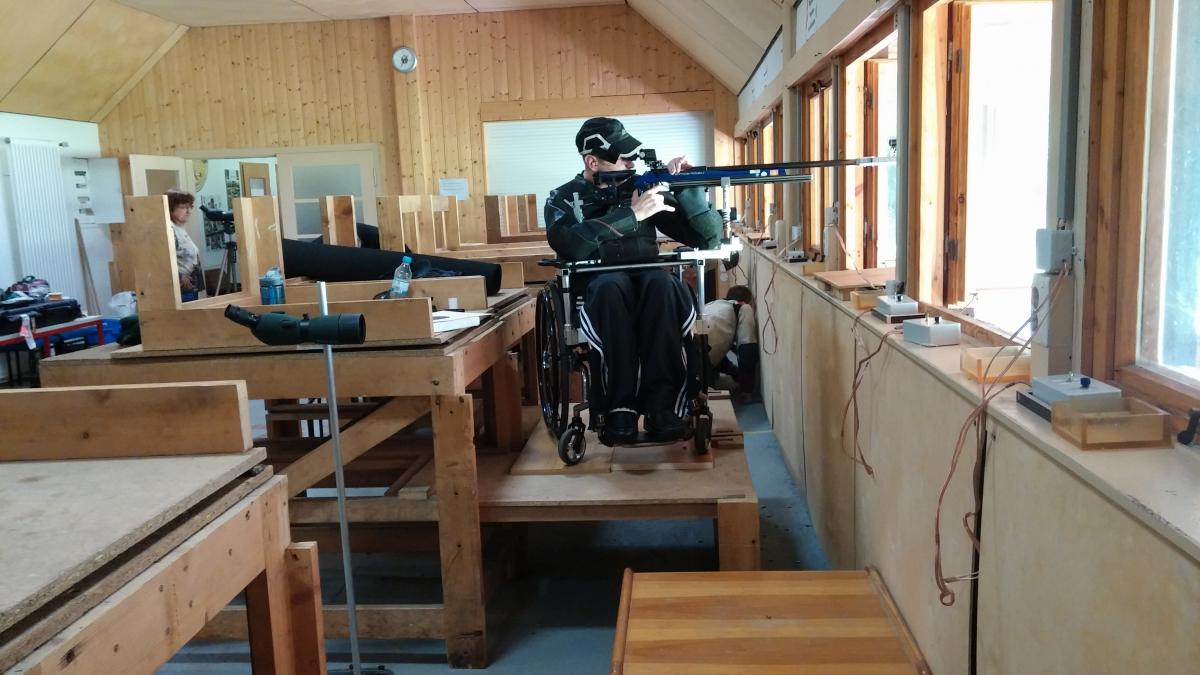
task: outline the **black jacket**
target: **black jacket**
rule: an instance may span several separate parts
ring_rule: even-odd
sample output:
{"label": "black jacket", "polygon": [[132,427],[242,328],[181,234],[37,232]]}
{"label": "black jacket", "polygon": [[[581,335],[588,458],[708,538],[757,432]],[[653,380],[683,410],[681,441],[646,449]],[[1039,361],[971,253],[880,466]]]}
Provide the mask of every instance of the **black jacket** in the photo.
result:
{"label": "black jacket", "polygon": [[656,229],[674,240],[695,248],[717,248],[724,228],[720,215],[708,202],[706,192],[701,188],[683,188],[664,194],[666,203],[674,207],[675,212],[660,212],[639,223],[628,203],[632,195],[632,181],[628,181],[620,196],[620,204],[606,198],[580,173],[571,181],[550,192],[544,208],[544,216],[549,244],[562,259],[575,261],[595,258],[601,243],[607,240],[629,237],[645,238],[652,243],[656,240]]}

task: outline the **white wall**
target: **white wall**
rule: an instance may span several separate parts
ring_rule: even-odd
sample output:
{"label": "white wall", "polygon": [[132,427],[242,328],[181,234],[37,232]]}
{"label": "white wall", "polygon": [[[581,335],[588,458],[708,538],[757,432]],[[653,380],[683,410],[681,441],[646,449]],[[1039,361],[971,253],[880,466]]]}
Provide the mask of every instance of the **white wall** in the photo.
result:
{"label": "white wall", "polygon": [[[0,139],[11,138],[65,142],[69,146],[61,149],[64,163],[63,178],[67,185],[71,185],[71,159],[78,157],[100,157],[100,144],[97,124],[7,113],[0,113]],[[18,268],[15,226],[9,172],[7,144],[0,141],[0,282],[5,288],[22,276]],[[85,227],[85,240],[90,237]],[[107,268],[104,262],[105,278]],[[70,210],[74,214],[74,204]]]}

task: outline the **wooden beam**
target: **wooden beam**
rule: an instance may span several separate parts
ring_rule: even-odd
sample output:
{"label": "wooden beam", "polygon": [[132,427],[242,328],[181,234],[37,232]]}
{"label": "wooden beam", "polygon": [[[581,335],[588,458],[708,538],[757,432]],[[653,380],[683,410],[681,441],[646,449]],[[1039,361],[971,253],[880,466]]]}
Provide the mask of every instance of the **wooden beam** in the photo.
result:
{"label": "wooden beam", "polygon": [[720,570],[758,570],[760,566],[759,521],[758,502],[756,498],[720,500],[717,504],[717,522]]}
{"label": "wooden beam", "polygon": [[472,400],[470,396],[438,396],[433,399],[435,486],[437,498],[447,653],[452,667],[487,667],[486,622],[484,608],[483,570]]}
{"label": "wooden beam", "polygon": [[57,388],[0,390],[0,429],[4,429],[0,450],[0,461],[35,461],[176,455],[239,453],[250,448],[252,439],[246,389],[244,381],[223,381],[168,384],[143,384]]}
{"label": "wooden beam", "polygon": [[[440,639],[444,637],[443,622],[444,606],[437,604],[425,605],[358,605],[356,613],[360,638],[373,639]],[[245,608],[230,606],[223,609],[212,618],[197,638],[206,640],[245,640],[248,634]],[[326,639],[346,639],[348,635],[348,611],[344,605],[328,605],[323,608],[323,629]]]}
{"label": "wooden beam", "polygon": [[[317,592],[317,598],[302,598],[297,587],[295,601],[290,586],[285,552],[290,540],[286,501],[282,496],[284,489],[283,480],[275,483],[275,499],[263,502],[260,520],[263,569],[245,588],[252,670],[255,675],[297,671],[294,661],[297,634],[293,634],[293,606],[319,602],[319,578],[315,587],[309,585],[308,590]],[[304,642],[315,641],[310,633]],[[319,663],[317,669],[309,672],[324,672]]]}
{"label": "wooden beam", "polygon": [[326,660],[324,636],[324,622],[321,593],[318,547],[315,542],[291,543],[285,551],[285,564],[288,585],[291,592],[291,622],[296,634],[316,636],[312,641],[294,641],[294,660],[298,671],[313,673],[324,672]]}
{"label": "wooden beam", "polygon": [[484,101],[480,105],[480,118],[482,122],[512,120],[630,115],[634,114],[699,111],[711,111],[713,106],[713,94],[711,89],[693,91],[603,96],[567,99],[513,100]]}
{"label": "wooden beam", "polygon": [[[257,259],[255,269],[255,278],[259,277],[272,267],[276,267],[286,274],[283,263],[282,244],[277,198],[272,196],[244,197],[234,199],[233,209],[236,231],[254,232],[255,238],[255,248]],[[243,291],[247,290],[247,286],[243,282]]]}
{"label": "wooden beam", "polygon": [[[420,398],[393,398],[373,412],[361,418],[341,432],[341,447],[343,466],[360,456],[379,443],[402,430],[428,412],[430,408],[429,400]],[[281,473],[288,477],[289,496],[295,496],[334,471],[332,439],[324,443],[284,469]]]}

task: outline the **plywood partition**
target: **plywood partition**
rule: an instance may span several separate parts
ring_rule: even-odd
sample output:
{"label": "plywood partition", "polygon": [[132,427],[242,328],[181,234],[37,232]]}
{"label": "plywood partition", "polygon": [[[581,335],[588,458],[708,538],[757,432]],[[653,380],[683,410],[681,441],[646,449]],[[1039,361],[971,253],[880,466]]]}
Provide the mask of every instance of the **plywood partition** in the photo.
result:
{"label": "plywood partition", "polygon": [[233,199],[233,210],[235,222],[235,232],[253,233],[256,241],[257,264],[254,274],[259,277],[272,267],[277,267],[286,274],[283,263],[282,246],[282,236],[279,220],[278,202],[276,197],[242,197]]}
{"label": "plywood partition", "polygon": [[377,215],[379,220],[380,240],[380,249],[391,251],[404,251],[407,244],[415,251],[419,231],[417,223],[419,217],[420,203],[418,196],[392,195],[377,198]]}
{"label": "plywood partition", "polygon": [[484,212],[486,239],[489,244],[545,241],[545,235],[537,220],[537,194],[525,194],[523,195],[486,195],[484,199]]}
{"label": "plywood partition", "polygon": [[[462,242],[485,243],[483,198],[488,193],[483,125],[488,121],[696,110],[714,114],[714,164],[734,163],[736,96],[629,6],[617,5],[356,20],[191,28],[99,124],[104,155],[136,153],[171,155],[182,149],[271,148],[367,143],[380,148],[378,194],[436,194],[439,177],[466,177],[472,198],[460,202]],[[421,66],[411,74],[398,73],[390,66],[391,51],[402,44],[416,49]]]}
{"label": "plywood partition", "polygon": [[323,240],[325,244],[353,247],[358,247],[356,225],[357,221],[353,196],[345,195],[327,196],[323,198],[321,207]]}
{"label": "plywood partition", "polygon": [[122,227],[122,256],[132,268],[139,312],[150,310],[168,310],[182,308],[182,301],[178,281],[178,270],[175,255],[175,235],[165,194],[145,197],[125,197],[125,222]]}

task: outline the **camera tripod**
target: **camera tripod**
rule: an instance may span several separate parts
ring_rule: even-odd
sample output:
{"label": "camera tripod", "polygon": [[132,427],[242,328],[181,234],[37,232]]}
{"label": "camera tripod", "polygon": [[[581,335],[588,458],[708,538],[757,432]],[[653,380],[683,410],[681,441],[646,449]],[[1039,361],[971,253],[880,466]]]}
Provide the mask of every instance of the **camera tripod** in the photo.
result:
{"label": "camera tripod", "polygon": [[[224,244],[224,250],[220,269],[214,294],[232,293],[237,291],[239,287],[237,260],[237,245],[236,240],[229,240],[230,231],[226,230],[224,235],[227,240]],[[228,288],[223,290],[222,285],[227,281]]]}

